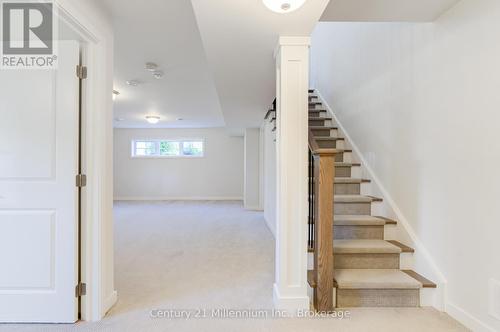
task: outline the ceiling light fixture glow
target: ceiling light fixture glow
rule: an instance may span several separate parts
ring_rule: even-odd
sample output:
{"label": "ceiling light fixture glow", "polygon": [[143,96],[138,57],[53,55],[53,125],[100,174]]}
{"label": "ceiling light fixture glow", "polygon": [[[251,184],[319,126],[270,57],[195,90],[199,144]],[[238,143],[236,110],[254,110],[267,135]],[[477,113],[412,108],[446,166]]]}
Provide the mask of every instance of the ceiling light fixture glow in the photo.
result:
{"label": "ceiling light fixture glow", "polygon": [[129,80],[125,82],[127,83],[126,84],[130,86],[134,86],[135,87],[139,85],[141,83],[137,80]]}
{"label": "ceiling light fixture glow", "polygon": [[147,62],[145,65],[145,69],[148,71],[153,72],[158,68],[158,65],[155,63],[151,62]]}
{"label": "ceiling light fixture glow", "polygon": [[278,13],[287,13],[292,12],[298,9],[304,4],[306,0],[263,0],[263,2],[270,10],[275,12]]}
{"label": "ceiling light fixture glow", "polygon": [[164,72],[160,70],[155,70],[152,74],[155,79],[159,79],[158,80],[163,78],[164,74]]}
{"label": "ceiling light fixture glow", "polygon": [[148,122],[148,123],[152,124],[156,124],[160,121],[160,117],[158,116],[147,116],[145,117]]}

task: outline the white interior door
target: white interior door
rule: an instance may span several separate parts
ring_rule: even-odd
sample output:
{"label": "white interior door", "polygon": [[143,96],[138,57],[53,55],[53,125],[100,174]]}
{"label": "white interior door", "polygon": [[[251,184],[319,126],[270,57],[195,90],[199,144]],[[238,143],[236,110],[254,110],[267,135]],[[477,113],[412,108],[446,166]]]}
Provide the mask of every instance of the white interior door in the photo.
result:
{"label": "white interior door", "polygon": [[77,299],[74,294],[77,281],[77,212],[78,192],[75,184],[78,162],[78,81],[76,67],[79,61],[79,45],[75,42],[60,42],[59,43],[58,70],[0,70],[0,322],[75,322],[77,318]]}

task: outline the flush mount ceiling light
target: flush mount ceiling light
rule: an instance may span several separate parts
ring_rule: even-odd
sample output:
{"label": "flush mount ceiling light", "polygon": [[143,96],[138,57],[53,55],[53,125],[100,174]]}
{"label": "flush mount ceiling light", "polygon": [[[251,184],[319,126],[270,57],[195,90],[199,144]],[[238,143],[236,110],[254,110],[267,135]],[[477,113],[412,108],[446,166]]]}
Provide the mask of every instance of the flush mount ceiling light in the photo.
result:
{"label": "flush mount ceiling light", "polygon": [[158,116],[147,116],[145,117],[147,121],[151,124],[156,124],[160,121],[160,117]]}
{"label": "flush mount ceiling light", "polygon": [[152,72],[153,77],[158,80],[163,78],[164,74],[164,72],[160,70],[156,70]]}
{"label": "flush mount ceiling light", "polygon": [[292,12],[298,9],[304,4],[306,0],[263,0],[263,2],[270,10],[275,12],[278,13],[287,13]]}
{"label": "flush mount ceiling light", "polygon": [[158,67],[159,66],[155,63],[151,62],[147,62],[145,65],[145,69],[148,71],[152,72],[156,71],[156,70]]}
{"label": "flush mount ceiling light", "polygon": [[126,84],[130,86],[134,86],[135,87],[139,85],[141,83],[137,80],[129,80],[125,82],[127,83]]}

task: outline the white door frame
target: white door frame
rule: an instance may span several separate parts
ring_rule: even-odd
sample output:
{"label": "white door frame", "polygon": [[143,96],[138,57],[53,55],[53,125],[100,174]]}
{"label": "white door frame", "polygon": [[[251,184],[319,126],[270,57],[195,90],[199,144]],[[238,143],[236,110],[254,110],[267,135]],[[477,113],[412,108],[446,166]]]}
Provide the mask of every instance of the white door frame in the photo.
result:
{"label": "white door frame", "polygon": [[104,293],[104,278],[113,278],[113,275],[105,275],[104,263],[113,265],[112,251],[106,254],[111,256],[111,261],[104,259],[105,247],[104,243],[112,246],[112,206],[106,206],[112,203],[112,187],[107,180],[107,167],[113,167],[107,163],[109,152],[106,148],[107,144],[112,144],[106,140],[112,139],[112,86],[104,75],[112,64],[108,59],[112,56],[112,34],[97,26],[75,3],[79,1],[69,0],[56,0],[59,16],[63,20],[78,33],[84,42],[83,51],[83,64],[88,67],[88,78],[84,80],[82,105],[84,114],[84,120],[82,126],[82,168],[87,176],[87,185],[82,192],[82,239],[81,246],[82,258],[81,265],[82,281],[87,284],[87,291],[81,302],[81,319],[87,321],[99,321],[116,301],[116,291],[112,290],[111,297]]}

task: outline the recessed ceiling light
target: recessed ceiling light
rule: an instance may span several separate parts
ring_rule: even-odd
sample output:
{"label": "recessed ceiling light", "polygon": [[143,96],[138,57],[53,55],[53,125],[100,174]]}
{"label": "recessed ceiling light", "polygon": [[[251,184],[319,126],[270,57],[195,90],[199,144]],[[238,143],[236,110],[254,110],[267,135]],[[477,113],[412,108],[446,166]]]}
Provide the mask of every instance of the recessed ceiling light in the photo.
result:
{"label": "recessed ceiling light", "polygon": [[158,116],[147,116],[145,117],[147,121],[151,124],[156,124],[160,121],[160,117]]}
{"label": "recessed ceiling light", "polygon": [[126,84],[130,86],[134,86],[134,87],[139,85],[141,83],[137,80],[129,80],[125,82],[127,83]]}
{"label": "recessed ceiling light", "polygon": [[147,62],[145,65],[145,69],[148,71],[154,72],[158,67],[159,66],[155,63],[151,62]]}
{"label": "recessed ceiling light", "polygon": [[263,3],[271,10],[278,13],[287,13],[292,12],[298,9],[304,4],[306,0],[263,0]]}
{"label": "recessed ceiling light", "polygon": [[160,79],[162,79],[164,75],[163,71],[157,70],[153,72],[153,77],[159,80]]}

